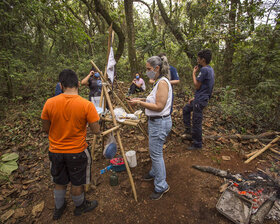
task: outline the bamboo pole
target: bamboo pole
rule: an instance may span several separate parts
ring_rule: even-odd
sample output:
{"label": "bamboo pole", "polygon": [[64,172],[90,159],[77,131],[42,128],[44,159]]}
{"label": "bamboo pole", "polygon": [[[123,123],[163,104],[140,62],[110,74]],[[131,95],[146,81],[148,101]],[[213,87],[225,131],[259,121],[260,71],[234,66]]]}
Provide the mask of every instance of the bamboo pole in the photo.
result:
{"label": "bamboo pole", "polygon": [[[126,168],[129,178],[133,193],[135,201],[137,202],[137,195],[134,183],[129,166],[128,165],[124,151],[124,149],[121,140],[120,136],[120,132],[119,129],[116,131],[117,135],[117,140],[121,150],[122,156],[124,160]],[[112,104],[111,103],[109,95],[107,91],[103,92],[105,93],[106,100],[107,102],[112,115],[113,123],[116,127],[117,126],[117,122],[115,116]]]}
{"label": "bamboo pole", "polygon": [[[120,124],[130,125],[133,126],[137,126],[137,123],[128,121],[124,121],[122,122],[116,121]],[[113,122],[113,120],[109,118],[102,118],[104,117],[100,118],[105,121]]]}
{"label": "bamboo pole", "polygon": [[104,136],[114,131],[115,130],[119,129],[119,126],[116,126],[112,128],[101,133],[101,136]]}
{"label": "bamboo pole", "polygon": [[280,139],[280,136],[279,136],[274,139],[267,145],[263,148],[257,152],[251,157],[245,161],[245,163],[249,163],[250,162],[261,154],[269,148],[269,147]]}
{"label": "bamboo pole", "polygon": [[[92,161],[95,160],[95,156],[94,152],[97,139],[97,135],[95,133],[92,140],[91,151],[91,155]],[[91,184],[86,184],[85,187],[85,192],[88,192],[89,188],[89,185]],[[92,176],[91,180],[93,177],[93,172],[94,174],[93,170],[93,166],[91,163],[91,178]]]}
{"label": "bamboo pole", "polygon": [[[117,99],[123,107],[127,113],[131,113],[130,112],[123,102],[118,96],[112,89],[111,85],[108,83],[103,74],[92,60],[91,61],[92,65],[93,65],[98,72],[99,72],[103,82],[105,82],[109,88],[112,92],[113,94]],[[103,90],[107,92],[107,89],[106,88]]]}

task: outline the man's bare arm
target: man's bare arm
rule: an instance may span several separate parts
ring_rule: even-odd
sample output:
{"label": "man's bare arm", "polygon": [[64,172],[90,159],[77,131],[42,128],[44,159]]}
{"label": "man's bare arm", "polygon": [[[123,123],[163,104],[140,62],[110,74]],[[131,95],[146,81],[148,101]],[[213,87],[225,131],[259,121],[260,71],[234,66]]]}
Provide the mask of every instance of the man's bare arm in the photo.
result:
{"label": "man's bare arm", "polygon": [[49,132],[50,127],[51,123],[49,120],[42,120],[42,132],[44,132],[48,134]]}
{"label": "man's bare arm", "polygon": [[93,134],[100,134],[100,128],[99,121],[94,122],[89,124],[91,130]]}

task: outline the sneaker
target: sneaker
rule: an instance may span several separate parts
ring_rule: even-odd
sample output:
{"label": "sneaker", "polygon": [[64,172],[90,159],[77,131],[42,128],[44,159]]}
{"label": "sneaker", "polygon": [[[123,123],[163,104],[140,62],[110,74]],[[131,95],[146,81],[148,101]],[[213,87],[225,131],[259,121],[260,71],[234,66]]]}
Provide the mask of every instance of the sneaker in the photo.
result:
{"label": "sneaker", "polygon": [[90,201],[84,200],[83,204],[75,208],[74,213],[75,216],[78,216],[82,214],[83,213],[91,211],[98,206],[98,202],[96,200]]}
{"label": "sneaker", "polygon": [[165,191],[159,192],[154,191],[150,196],[150,199],[155,200],[159,200],[163,195],[164,194],[168,192],[170,188],[169,185],[168,187]]}
{"label": "sneaker", "polygon": [[203,147],[198,147],[193,145],[186,148],[189,150],[201,150],[202,148]]}
{"label": "sneaker", "polygon": [[143,176],[142,180],[145,181],[150,181],[154,179],[153,175],[152,177],[148,172],[147,174]]}
{"label": "sneaker", "polygon": [[62,207],[58,209],[55,207],[53,215],[53,220],[57,220],[60,219],[65,209],[67,204],[65,199],[63,206]]}

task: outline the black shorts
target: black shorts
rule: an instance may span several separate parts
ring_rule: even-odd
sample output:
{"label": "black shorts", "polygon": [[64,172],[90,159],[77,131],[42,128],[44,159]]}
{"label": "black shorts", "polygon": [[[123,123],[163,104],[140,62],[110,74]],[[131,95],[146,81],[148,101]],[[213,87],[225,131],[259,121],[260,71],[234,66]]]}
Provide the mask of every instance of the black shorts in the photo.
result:
{"label": "black shorts", "polygon": [[49,157],[51,164],[51,173],[53,180],[53,182],[59,185],[66,185],[70,182],[75,186],[79,186],[85,184],[89,184],[91,176],[91,157],[88,149],[85,149],[83,152],[70,154],[68,153],[55,153],[49,152]]}

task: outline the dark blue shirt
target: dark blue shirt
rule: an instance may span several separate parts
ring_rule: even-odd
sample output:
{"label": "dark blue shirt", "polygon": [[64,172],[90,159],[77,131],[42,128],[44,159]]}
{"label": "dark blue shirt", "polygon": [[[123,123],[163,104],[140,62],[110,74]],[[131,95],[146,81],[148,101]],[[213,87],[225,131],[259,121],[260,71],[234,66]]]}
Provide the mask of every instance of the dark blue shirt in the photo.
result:
{"label": "dark blue shirt", "polygon": [[214,71],[212,67],[208,65],[206,66],[201,68],[199,73],[196,79],[197,79],[197,81],[201,82],[201,84],[200,89],[196,90],[195,95],[195,100],[200,101],[208,101],[210,98],[212,94],[214,83]]}
{"label": "dark blue shirt", "polygon": [[170,65],[170,77],[171,75],[170,80],[179,80],[179,76],[177,71],[176,68]]}
{"label": "dark blue shirt", "polygon": [[56,96],[62,93],[62,90],[59,82],[58,82],[55,89],[55,96]]}

